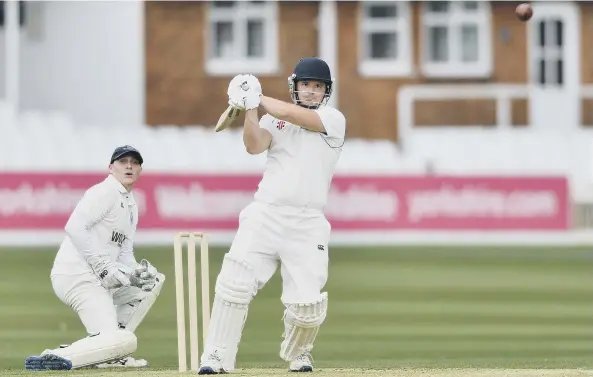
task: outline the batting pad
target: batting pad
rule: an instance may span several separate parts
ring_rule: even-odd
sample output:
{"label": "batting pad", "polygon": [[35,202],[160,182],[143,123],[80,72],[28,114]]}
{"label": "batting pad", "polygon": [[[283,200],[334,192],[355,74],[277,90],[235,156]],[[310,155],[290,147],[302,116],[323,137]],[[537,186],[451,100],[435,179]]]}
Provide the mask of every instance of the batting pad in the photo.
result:
{"label": "batting pad", "polygon": [[117,311],[118,320],[120,327],[134,333],[139,325],[145,317],[152,306],[155,302],[165,281],[165,276],[159,273],[156,278],[157,282],[151,291],[146,293],[145,297],[135,302],[125,305],[119,305]]}
{"label": "batting pad", "polygon": [[248,313],[248,306],[257,291],[257,286],[253,269],[247,262],[238,260],[227,254],[224,258],[222,267],[216,283],[214,300],[210,323],[208,331],[207,340],[202,358],[204,360],[212,353],[216,352],[220,355],[224,370],[228,372],[234,369],[235,360],[243,329]]}
{"label": "batting pad", "polygon": [[137,337],[132,333],[125,330],[119,330],[109,333],[101,333],[89,336],[73,343],[68,347],[45,351],[41,356],[49,354],[59,356],[72,362],[72,369],[80,368],[120,359],[133,353],[137,348]]}
{"label": "batting pad", "polygon": [[323,292],[318,301],[310,303],[287,304],[284,317],[285,329],[284,340],[281,345],[280,356],[283,360],[292,361],[304,353],[311,351],[320,327],[326,318],[328,305],[328,296],[327,292]]}
{"label": "batting pad", "polygon": [[241,304],[246,305],[250,303],[257,291],[257,284],[253,268],[249,263],[236,259],[227,253],[224,258],[221,270],[216,282],[215,291],[216,295],[222,300],[234,304]]}

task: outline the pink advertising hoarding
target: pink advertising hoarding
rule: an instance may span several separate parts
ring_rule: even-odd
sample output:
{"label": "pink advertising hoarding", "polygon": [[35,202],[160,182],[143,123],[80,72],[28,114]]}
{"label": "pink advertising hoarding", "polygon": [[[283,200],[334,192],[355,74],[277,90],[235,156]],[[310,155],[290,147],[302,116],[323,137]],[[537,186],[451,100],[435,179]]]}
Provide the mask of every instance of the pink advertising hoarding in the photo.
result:
{"label": "pink advertising hoarding", "polygon": [[[359,176],[341,175],[334,178],[326,212],[334,231],[445,230],[457,231],[474,230],[488,231],[513,230],[566,230],[569,226],[568,183],[564,177],[449,177],[399,176]],[[252,200],[260,175],[149,174],[145,173],[134,191],[140,212],[139,228],[147,230],[169,230],[190,229],[227,231],[236,229],[238,213]],[[25,229],[58,230],[63,228],[70,213],[86,189],[104,178],[103,174],[53,173],[0,173],[0,230],[18,230]]]}

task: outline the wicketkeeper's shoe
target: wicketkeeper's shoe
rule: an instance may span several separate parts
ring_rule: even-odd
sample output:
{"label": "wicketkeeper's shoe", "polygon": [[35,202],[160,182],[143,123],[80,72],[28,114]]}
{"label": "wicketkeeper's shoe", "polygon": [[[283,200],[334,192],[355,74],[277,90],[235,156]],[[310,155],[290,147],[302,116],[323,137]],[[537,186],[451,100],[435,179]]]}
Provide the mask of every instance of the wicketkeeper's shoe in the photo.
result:
{"label": "wicketkeeper's shoe", "polygon": [[226,372],[222,365],[222,361],[216,349],[214,352],[203,359],[200,369],[198,373],[200,375],[204,375],[225,374]]}
{"label": "wicketkeeper's shoe", "polygon": [[96,365],[96,368],[140,368],[148,366],[148,362],[144,359],[135,359],[130,356],[124,358],[110,362]]}
{"label": "wicketkeeper's shoe", "polygon": [[50,350],[46,350],[39,356],[31,356],[26,359],[25,364],[25,369],[35,371],[48,370],[72,370],[72,362],[59,356],[53,354],[48,352]]}
{"label": "wicketkeeper's shoe", "polygon": [[304,353],[295,359],[290,363],[289,370],[291,372],[313,372],[312,360],[312,356],[308,353]]}

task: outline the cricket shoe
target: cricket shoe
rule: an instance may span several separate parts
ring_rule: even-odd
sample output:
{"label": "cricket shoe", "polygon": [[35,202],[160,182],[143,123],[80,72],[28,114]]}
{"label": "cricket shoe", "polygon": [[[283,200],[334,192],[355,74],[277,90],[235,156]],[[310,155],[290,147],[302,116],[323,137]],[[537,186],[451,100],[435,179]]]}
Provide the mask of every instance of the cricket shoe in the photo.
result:
{"label": "cricket shoe", "polygon": [[148,366],[148,362],[144,359],[135,359],[130,356],[124,358],[110,362],[99,364],[94,367],[99,368],[140,368]]}
{"label": "cricket shoe", "polygon": [[312,357],[309,353],[305,353],[290,362],[289,371],[292,372],[312,372],[313,370],[312,361]]}
{"label": "cricket shoe", "polygon": [[224,369],[222,365],[222,361],[219,355],[217,350],[206,357],[203,361],[198,373],[200,375],[226,374],[227,373]]}
{"label": "cricket shoe", "polygon": [[71,361],[51,353],[50,354],[50,350],[46,350],[39,356],[30,356],[26,359],[25,364],[26,370],[36,371],[47,370],[72,370],[72,363]]}

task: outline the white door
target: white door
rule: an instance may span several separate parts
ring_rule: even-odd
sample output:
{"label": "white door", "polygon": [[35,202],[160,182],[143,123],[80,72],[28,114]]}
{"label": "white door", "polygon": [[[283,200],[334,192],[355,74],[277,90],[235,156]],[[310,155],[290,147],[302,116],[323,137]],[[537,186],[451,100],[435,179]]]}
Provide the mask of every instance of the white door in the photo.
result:
{"label": "white door", "polygon": [[572,2],[553,1],[555,2],[536,2],[532,3],[534,13],[532,20],[528,21],[529,63],[529,72],[531,88],[529,101],[530,105],[530,124],[535,129],[560,130],[575,129],[580,126],[581,120],[580,111],[581,107],[579,91],[580,85],[580,27],[578,6]]}

